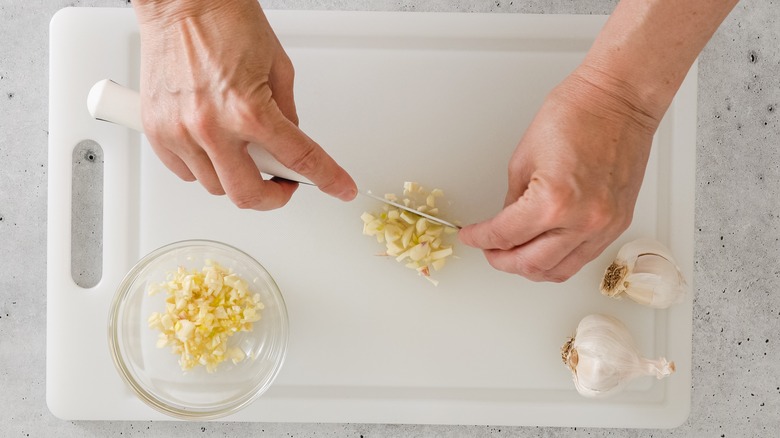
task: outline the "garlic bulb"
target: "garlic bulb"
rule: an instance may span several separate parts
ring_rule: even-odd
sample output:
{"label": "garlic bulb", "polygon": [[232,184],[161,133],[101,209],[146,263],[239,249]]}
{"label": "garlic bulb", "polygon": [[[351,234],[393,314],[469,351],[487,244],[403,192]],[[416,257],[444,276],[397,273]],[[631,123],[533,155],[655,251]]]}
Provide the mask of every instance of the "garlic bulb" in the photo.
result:
{"label": "garlic bulb", "polygon": [[640,238],[626,244],[620,249],[614,262],[606,270],[600,288],[602,294],[618,299],[624,293],[633,300],[643,305],[655,308],[666,308],[682,300],[687,292],[687,285],[669,250],[659,242],[648,238]]}
{"label": "garlic bulb", "polygon": [[635,346],[633,338],[621,321],[607,315],[591,314],[580,320],[575,336],[568,339],[561,349],[562,360],[572,372],[576,389],[581,395],[592,398],[608,396],[620,392],[628,382],[635,378],[643,376],[655,376],[660,379],[675,372],[674,362],[669,362],[664,358],[654,360],[643,358]]}

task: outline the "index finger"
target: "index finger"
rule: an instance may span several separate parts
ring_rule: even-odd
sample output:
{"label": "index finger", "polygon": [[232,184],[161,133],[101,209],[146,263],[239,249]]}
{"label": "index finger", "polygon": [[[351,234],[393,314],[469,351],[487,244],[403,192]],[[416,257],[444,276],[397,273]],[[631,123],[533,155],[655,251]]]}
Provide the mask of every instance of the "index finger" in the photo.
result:
{"label": "index finger", "polygon": [[306,177],[316,185],[321,191],[345,201],[353,200],[357,193],[357,186],[349,174],[313,140],[282,114],[278,107],[274,104],[267,110],[271,113],[268,117],[272,120],[273,130],[264,129],[249,133],[250,140],[261,145],[286,167]]}

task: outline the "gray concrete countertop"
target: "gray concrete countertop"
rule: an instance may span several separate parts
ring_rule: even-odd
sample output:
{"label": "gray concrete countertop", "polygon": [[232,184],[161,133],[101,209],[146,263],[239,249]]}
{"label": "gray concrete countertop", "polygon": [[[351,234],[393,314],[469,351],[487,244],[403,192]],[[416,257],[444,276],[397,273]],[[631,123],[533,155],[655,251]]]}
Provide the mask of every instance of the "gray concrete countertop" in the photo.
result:
{"label": "gray concrete countertop", "polygon": [[[0,8],[0,268],[0,437],[163,436],[278,436],[305,437],[446,436],[475,437],[528,436],[735,437],[776,436],[780,421],[780,173],[780,4],[775,0],[743,1],[731,14],[700,56],[696,192],[696,242],[693,353],[692,411],[686,424],[673,430],[623,430],[570,428],[509,428],[505,427],[333,424],[277,424],[141,422],[67,422],[50,415],[45,402],[46,249],[48,89],[48,22],[55,11],[66,6],[129,6],[126,0],[4,0]],[[437,0],[407,1],[397,0],[265,0],[266,8],[606,14],[618,3],[613,0],[527,0],[523,1]]]}

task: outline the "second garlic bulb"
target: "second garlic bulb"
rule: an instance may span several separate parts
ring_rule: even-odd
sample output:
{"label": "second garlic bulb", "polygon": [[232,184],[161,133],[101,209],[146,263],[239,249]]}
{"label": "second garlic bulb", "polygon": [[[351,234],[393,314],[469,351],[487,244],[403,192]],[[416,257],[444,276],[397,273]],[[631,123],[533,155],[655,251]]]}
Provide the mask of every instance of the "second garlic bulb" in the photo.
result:
{"label": "second garlic bulb", "polygon": [[580,321],[575,336],[567,341],[561,349],[562,359],[572,372],[577,391],[583,396],[597,398],[614,394],[622,390],[629,381],[640,376],[654,376],[660,379],[675,372],[675,364],[663,358],[655,360],[644,358],[639,352],[629,331],[621,321],[609,316],[593,314],[587,316]]}
{"label": "second garlic bulb", "polygon": [[669,250],[659,242],[648,238],[640,238],[624,245],[619,251],[613,263],[606,270],[600,288],[602,294],[618,299],[623,293],[633,300],[643,305],[655,308],[666,308],[682,300],[687,292],[687,284]]}

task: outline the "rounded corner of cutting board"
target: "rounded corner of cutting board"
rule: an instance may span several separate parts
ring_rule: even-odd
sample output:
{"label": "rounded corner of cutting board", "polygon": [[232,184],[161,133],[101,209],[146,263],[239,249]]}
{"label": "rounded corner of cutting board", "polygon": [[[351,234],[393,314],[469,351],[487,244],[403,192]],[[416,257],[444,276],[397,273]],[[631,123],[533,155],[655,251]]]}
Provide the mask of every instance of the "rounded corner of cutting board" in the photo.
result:
{"label": "rounded corner of cutting board", "polygon": [[668,407],[668,417],[666,418],[664,424],[660,427],[667,429],[675,429],[684,425],[690,416],[691,412],[691,396],[690,391],[687,391],[685,400],[679,403],[671,403]]}
{"label": "rounded corner of cutting board", "polygon": [[73,418],[69,415],[68,408],[69,403],[63,402],[62,398],[54,397],[53,393],[49,388],[46,392],[46,404],[49,411],[53,416],[60,420],[69,420]]}
{"label": "rounded corner of cutting board", "polygon": [[52,34],[57,33],[57,31],[68,24],[77,14],[77,8],[73,7],[64,7],[55,12],[50,20],[49,26]]}

